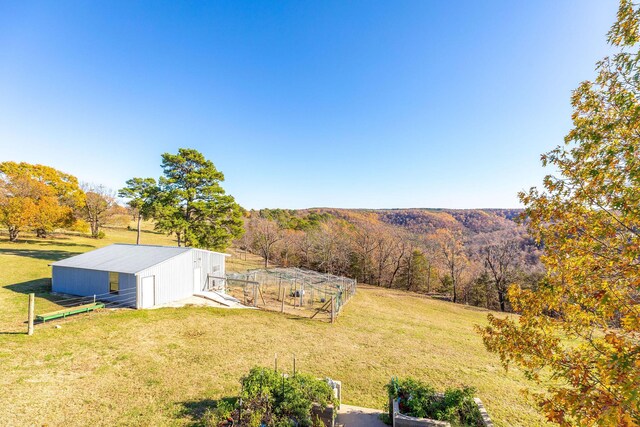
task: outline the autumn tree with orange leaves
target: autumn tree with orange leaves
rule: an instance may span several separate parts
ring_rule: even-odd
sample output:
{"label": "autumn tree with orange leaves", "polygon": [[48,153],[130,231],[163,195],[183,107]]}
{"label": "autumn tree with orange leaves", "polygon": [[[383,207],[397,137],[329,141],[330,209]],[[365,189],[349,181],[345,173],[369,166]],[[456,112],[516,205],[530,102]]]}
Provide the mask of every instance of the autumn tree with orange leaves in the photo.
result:
{"label": "autumn tree with orange leaves", "polygon": [[534,188],[519,196],[525,205],[529,231],[544,248],[543,262],[548,271],[537,292],[512,287],[509,291],[509,300],[520,317],[503,318],[489,315],[489,326],[480,329],[486,346],[499,354],[504,365],[516,364],[532,379],[549,384],[547,393],[535,396],[548,419],[561,425],[640,426],[640,51],[640,7],[626,0],[622,0],[616,21],[608,35],[609,42],[618,52],[598,63],[596,80],[583,82],[573,94],[573,127],[563,145],[542,156],[543,164],[553,166],[560,175],[545,177],[543,192]]}
{"label": "autumn tree with orange leaves", "polygon": [[80,188],[77,180],[74,176],[66,174],[48,166],[11,162],[0,163],[0,222],[8,229],[10,241],[15,241],[22,230],[34,230],[38,237],[45,237],[56,228],[72,227],[78,219],[76,214],[77,210],[84,201],[85,194]]}

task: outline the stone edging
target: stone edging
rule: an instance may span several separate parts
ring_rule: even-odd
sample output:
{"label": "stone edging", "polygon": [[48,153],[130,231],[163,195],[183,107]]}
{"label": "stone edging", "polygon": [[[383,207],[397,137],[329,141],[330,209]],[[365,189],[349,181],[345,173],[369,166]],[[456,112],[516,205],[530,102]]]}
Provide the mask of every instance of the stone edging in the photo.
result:
{"label": "stone edging", "polygon": [[[449,422],[430,419],[413,417],[406,415],[400,413],[398,399],[393,399],[392,403],[393,407],[392,427],[451,427]],[[485,427],[494,427],[494,426],[482,402],[479,398],[474,398],[474,401],[477,405],[482,417],[482,422]]]}

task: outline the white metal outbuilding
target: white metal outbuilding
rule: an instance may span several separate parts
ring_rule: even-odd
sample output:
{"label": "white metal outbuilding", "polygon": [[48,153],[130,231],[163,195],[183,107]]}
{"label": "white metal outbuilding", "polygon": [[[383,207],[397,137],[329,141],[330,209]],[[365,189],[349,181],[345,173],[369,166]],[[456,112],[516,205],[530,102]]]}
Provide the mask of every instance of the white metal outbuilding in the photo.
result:
{"label": "white metal outbuilding", "polygon": [[52,263],[52,291],[61,293],[82,296],[89,296],[97,295],[99,299],[134,308],[149,308],[183,299],[206,290],[219,287],[218,278],[225,277],[225,258],[229,255],[195,248],[144,245],[114,244],[108,246]]}

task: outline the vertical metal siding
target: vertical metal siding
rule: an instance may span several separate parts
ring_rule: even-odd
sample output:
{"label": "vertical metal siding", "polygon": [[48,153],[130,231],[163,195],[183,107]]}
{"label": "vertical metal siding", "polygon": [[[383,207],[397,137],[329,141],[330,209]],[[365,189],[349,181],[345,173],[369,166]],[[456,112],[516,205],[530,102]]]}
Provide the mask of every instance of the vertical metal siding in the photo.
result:
{"label": "vertical metal siding", "polygon": [[206,285],[208,276],[225,277],[225,257],[223,254],[210,252],[205,250],[193,249],[194,268],[199,266],[201,269],[201,276],[200,281],[201,289]]}
{"label": "vertical metal siding", "polygon": [[149,276],[155,276],[155,304],[158,305],[186,298],[193,295],[193,269],[199,267],[201,272],[200,283],[200,289],[205,287],[208,276],[225,277],[225,255],[218,253],[213,253],[205,250],[193,249],[135,274],[119,273],[119,279],[121,295],[108,295],[109,287],[108,272],[68,267],[52,266],[52,285],[54,291],[73,295],[88,296],[104,294],[99,298],[105,301],[112,301],[138,308],[140,295],[138,284],[142,278]]}
{"label": "vertical metal siding", "polygon": [[105,271],[92,270],[69,267],[52,266],[52,290],[55,292],[81,296],[89,296],[98,295],[97,299],[104,301],[116,302],[125,305],[134,307],[137,305],[136,278],[134,274],[129,274],[119,273],[119,284],[120,294],[116,295],[108,294],[109,290],[109,272]]}
{"label": "vertical metal siding", "polygon": [[189,251],[137,273],[137,276],[141,279],[148,276],[155,276],[155,304],[158,305],[186,298],[193,295],[193,264],[192,251]]}

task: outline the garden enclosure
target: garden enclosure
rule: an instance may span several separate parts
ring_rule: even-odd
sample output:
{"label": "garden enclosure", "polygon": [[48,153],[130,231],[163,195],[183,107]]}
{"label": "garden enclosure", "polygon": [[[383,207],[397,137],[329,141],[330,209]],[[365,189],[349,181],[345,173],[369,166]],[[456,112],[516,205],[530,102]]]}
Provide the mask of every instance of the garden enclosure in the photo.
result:
{"label": "garden enclosure", "polygon": [[279,311],[300,316],[328,320],[333,322],[344,306],[356,292],[357,281],[349,278],[298,268],[275,268],[269,269],[252,270],[242,273],[236,273],[228,274],[225,279],[225,292],[229,295],[234,297],[244,304],[268,310]]}

